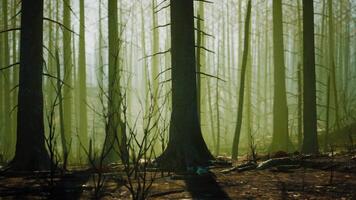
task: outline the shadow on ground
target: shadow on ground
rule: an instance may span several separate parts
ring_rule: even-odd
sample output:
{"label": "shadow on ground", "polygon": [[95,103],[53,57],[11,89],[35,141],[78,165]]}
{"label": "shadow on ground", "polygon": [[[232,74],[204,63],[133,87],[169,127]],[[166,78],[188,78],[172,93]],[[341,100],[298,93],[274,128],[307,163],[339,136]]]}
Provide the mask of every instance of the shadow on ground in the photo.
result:
{"label": "shadow on ground", "polygon": [[212,174],[206,174],[208,175],[199,176],[195,176],[191,178],[185,180],[186,185],[187,189],[190,193],[193,199],[214,199],[227,200],[231,199],[229,197],[218,183],[216,180],[215,176]]}
{"label": "shadow on ground", "polygon": [[66,174],[55,178],[53,187],[50,186],[49,181],[48,173],[23,174],[8,174],[4,176],[0,177],[0,198],[23,199],[41,198],[46,197],[50,199],[80,199],[85,188],[84,186],[88,181],[90,176],[90,172],[80,171]]}

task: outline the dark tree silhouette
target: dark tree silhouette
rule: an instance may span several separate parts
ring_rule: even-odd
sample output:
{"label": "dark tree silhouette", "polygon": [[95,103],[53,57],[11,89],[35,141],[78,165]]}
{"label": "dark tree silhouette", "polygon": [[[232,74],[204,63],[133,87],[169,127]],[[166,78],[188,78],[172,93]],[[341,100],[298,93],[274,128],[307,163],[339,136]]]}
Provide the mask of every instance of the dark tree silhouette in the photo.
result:
{"label": "dark tree silhouette", "polygon": [[172,110],[170,130],[169,140],[167,148],[162,155],[157,159],[161,167],[176,170],[185,170],[189,167],[208,165],[209,161],[214,158],[209,151],[202,136],[198,115],[197,94],[196,69],[195,44],[194,27],[194,11],[193,0],[172,0],[170,5],[171,13],[171,28],[172,82]]}
{"label": "dark tree silhouette", "polygon": [[20,72],[18,102],[17,135],[16,151],[15,156],[10,166],[13,170],[20,171],[30,171],[48,169],[50,165],[50,160],[45,147],[44,125],[43,116],[43,91],[42,93],[43,55],[43,0],[34,0],[30,1],[22,1],[21,6],[21,27],[20,50]]}
{"label": "dark tree silhouette", "polygon": [[313,1],[307,0],[303,0],[303,47],[304,45],[303,51],[304,69],[303,67],[304,82],[303,86],[304,94],[304,108],[303,112],[306,113],[303,115],[304,133],[304,137],[302,149],[303,153],[318,153],[317,123],[316,93],[316,85],[315,62],[315,49],[314,26],[314,10]]}

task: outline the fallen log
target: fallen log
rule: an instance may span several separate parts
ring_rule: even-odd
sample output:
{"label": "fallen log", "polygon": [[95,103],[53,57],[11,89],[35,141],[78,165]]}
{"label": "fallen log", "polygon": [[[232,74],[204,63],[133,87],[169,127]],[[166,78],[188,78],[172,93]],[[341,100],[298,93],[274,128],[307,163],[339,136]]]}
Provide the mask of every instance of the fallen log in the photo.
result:
{"label": "fallen log", "polygon": [[278,158],[270,159],[266,161],[262,162],[258,165],[256,169],[258,170],[262,170],[278,166],[285,165],[299,165],[300,162],[297,160],[287,157],[283,158]]}
{"label": "fallen log", "polygon": [[231,168],[226,169],[221,171],[221,173],[229,173],[233,171],[241,172],[251,170],[256,169],[257,165],[256,163],[252,162],[247,162],[249,163],[245,163]]}

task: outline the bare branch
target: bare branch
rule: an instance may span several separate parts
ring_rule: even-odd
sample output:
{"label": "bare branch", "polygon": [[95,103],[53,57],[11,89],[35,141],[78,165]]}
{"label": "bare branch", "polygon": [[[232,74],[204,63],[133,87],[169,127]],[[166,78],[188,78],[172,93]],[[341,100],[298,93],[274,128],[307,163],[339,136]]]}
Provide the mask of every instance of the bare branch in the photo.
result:
{"label": "bare branch", "polygon": [[20,28],[10,28],[12,29],[8,29],[6,30],[0,31],[0,34],[13,31],[19,31],[22,29]]}
{"label": "bare branch", "polygon": [[0,68],[0,71],[2,71],[13,67],[20,64],[20,62],[16,62],[18,63],[15,63],[3,68]]}
{"label": "bare branch", "polygon": [[56,24],[70,32],[78,36],[79,36],[79,34],[75,32],[61,23],[57,21],[53,20],[49,18],[44,17],[43,20],[47,20],[48,21]]}
{"label": "bare branch", "polygon": [[198,74],[213,78],[215,78],[221,81],[225,82],[227,81],[219,77],[209,74],[202,72],[195,72]]}
{"label": "bare branch", "polygon": [[158,52],[154,54],[146,56],[138,60],[140,61],[147,58],[152,57],[159,55],[162,55],[170,52],[172,50],[170,49],[167,50],[162,52]]}

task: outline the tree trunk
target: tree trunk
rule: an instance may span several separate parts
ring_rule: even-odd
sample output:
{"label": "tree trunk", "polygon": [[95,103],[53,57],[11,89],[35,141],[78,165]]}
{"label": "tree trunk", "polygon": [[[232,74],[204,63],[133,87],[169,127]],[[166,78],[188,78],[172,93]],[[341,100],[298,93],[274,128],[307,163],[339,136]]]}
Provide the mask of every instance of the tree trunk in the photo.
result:
{"label": "tree trunk", "polygon": [[[79,141],[82,145],[84,148],[88,148],[88,133],[87,124],[88,126],[87,117],[87,102],[86,73],[86,66],[85,33],[85,15],[84,0],[80,0],[80,30],[79,47],[78,70],[79,100],[78,105],[79,103]],[[85,156],[85,151],[83,151],[80,146],[80,148],[78,154],[80,160],[82,156]]]}
{"label": "tree trunk", "polygon": [[[4,96],[5,98],[3,87],[4,89],[4,74],[3,70],[0,70],[0,143],[1,147],[3,147],[4,147],[6,134],[5,135],[4,126]],[[0,36],[0,66],[3,67],[4,67],[4,57],[3,38],[4,37]],[[0,15],[0,24],[2,24],[2,18]],[[1,149],[2,154],[4,150],[4,148]],[[1,11],[3,10],[1,9],[0,9]],[[0,4],[1,6],[1,2]]]}
{"label": "tree trunk", "polygon": [[276,151],[292,151],[293,148],[289,139],[288,128],[288,110],[286,92],[285,73],[284,44],[283,40],[282,5],[282,0],[273,0],[273,42],[274,74],[274,87],[273,110],[273,130],[272,143],[270,147],[269,151],[273,152]]}
{"label": "tree trunk", "polygon": [[[64,116],[65,114],[64,123],[64,131],[66,139],[66,148],[70,152],[70,147],[72,143],[72,119],[73,97],[72,92],[73,84],[73,73],[72,50],[72,43],[71,32],[63,28],[63,60],[64,70],[63,79],[66,84],[63,88],[63,98]],[[71,4],[71,0],[63,0],[63,23],[66,28],[71,28],[71,12],[70,8]]]}
{"label": "tree trunk", "polygon": [[121,73],[119,54],[120,41],[118,29],[118,4],[117,0],[110,0],[108,4],[108,17],[109,15],[108,24],[109,50],[108,54],[109,66],[108,100],[108,124],[105,141],[104,148],[105,153],[107,156],[105,159],[105,163],[118,162],[120,155],[116,152],[124,153],[121,148],[121,145],[125,136],[125,126],[121,119],[121,111],[120,106],[122,102],[122,98],[120,89]]}
{"label": "tree trunk", "polygon": [[246,77],[247,65],[249,50],[250,36],[249,31],[250,31],[251,9],[252,9],[251,0],[249,0],[247,8],[247,12],[245,24],[245,33],[244,46],[242,62],[241,71],[240,84],[239,95],[238,104],[237,119],[234,137],[233,139],[232,154],[232,159],[237,159],[238,155],[238,150],[241,132],[242,123],[242,119],[244,100],[245,79]]}
{"label": "tree trunk", "polygon": [[303,100],[304,104],[303,110],[305,114],[303,116],[303,130],[304,135],[302,151],[304,153],[318,153],[319,149],[318,147],[317,126],[317,120],[316,97],[316,85],[315,62],[315,48],[314,25],[314,10],[313,1],[307,0],[303,0],[303,64],[303,72],[304,82],[303,86],[304,96]]}
{"label": "tree trunk", "polygon": [[298,128],[297,127],[298,135],[298,148],[299,152],[302,148],[303,132],[303,122],[302,124],[303,116],[303,79],[303,75],[302,73],[303,67],[301,63],[303,58],[301,58],[303,53],[303,48],[301,44],[303,39],[303,32],[301,23],[302,19],[301,15],[300,14],[301,7],[300,6],[300,0],[297,0],[297,4],[298,30],[298,47],[301,56],[297,56],[299,57],[297,67],[297,71],[298,91],[298,98],[297,102],[298,106],[297,114]]}
{"label": "tree trunk", "polygon": [[186,170],[190,167],[199,166],[206,166],[213,157],[209,151],[203,139],[199,123],[197,104],[196,60],[195,53],[194,24],[194,15],[193,0],[172,0],[170,5],[171,13],[171,43],[172,65],[172,110],[170,130],[170,135],[167,149],[163,153],[157,160],[161,167],[174,170]]}
{"label": "tree trunk", "polygon": [[12,170],[23,171],[30,171],[48,169],[50,165],[50,161],[45,146],[44,126],[43,115],[43,101],[42,84],[43,62],[43,0],[35,0],[33,1],[22,1],[21,8],[21,30],[20,53],[20,79],[18,101],[17,139],[15,156],[11,164]]}
{"label": "tree trunk", "polygon": [[[12,145],[14,144],[13,138],[14,139],[12,130],[11,121],[11,106],[10,99],[11,101],[10,84],[10,71],[12,70],[4,70],[3,73],[4,83],[3,87],[4,97],[4,131],[6,135],[5,139],[5,143],[6,155],[4,156],[8,157],[13,156],[13,149]],[[3,33],[3,40],[4,62],[4,66],[9,66],[10,64],[10,53],[9,40],[9,36],[8,32],[4,32],[6,33]],[[9,28],[8,25],[8,2],[7,0],[3,0],[2,4],[3,10],[3,29],[6,30]]]}
{"label": "tree trunk", "polygon": [[334,42],[335,38],[334,25],[333,6],[333,2],[332,0],[328,0],[328,8],[329,14],[328,12],[329,18],[329,60],[330,80],[330,96],[331,94],[330,105],[333,109],[334,107],[333,119],[329,118],[333,124],[332,125],[336,124],[336,129],[340,129],[339,111],[338,98],[337,86],[336,79],[336,70],[334,54],[335,48],[334,49],[335,44]]}
{"label": "tree trunk", "polygon": [[[16,136],[17,116],[17,110],[15,108],[17,105],[17,100],[18,90],[17,86],[19,82],[18,80],[19,76],[19,68],[20,67],[16,66],[12,68],[12,84],[11,88],[12,98],[12,105],[11,109],[14,109],[11,114],[12,116],[12,125],[13,135],[12,133],[13,139],[13,149],[15,146]],[[18,62],[18,49],[17,45],[18,41],[18,32],[13,30],[12,35],[12,63],[14,63]],[[18,1],[14,0],[12,6],[12,16],[15,16],[17,11],[17,7]],[[18,18],[14,17],[12,17],[12,27],[16,27],[17,25]]]}

